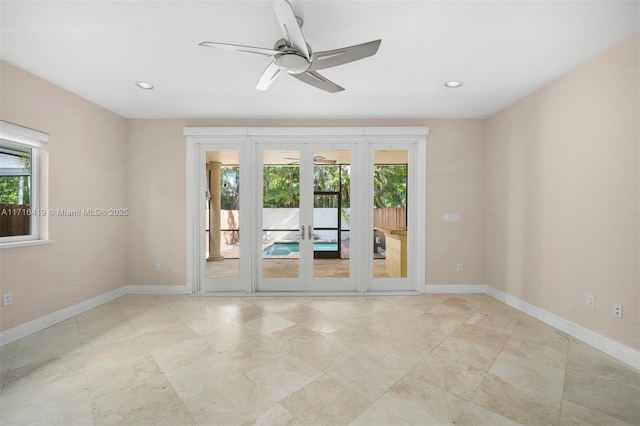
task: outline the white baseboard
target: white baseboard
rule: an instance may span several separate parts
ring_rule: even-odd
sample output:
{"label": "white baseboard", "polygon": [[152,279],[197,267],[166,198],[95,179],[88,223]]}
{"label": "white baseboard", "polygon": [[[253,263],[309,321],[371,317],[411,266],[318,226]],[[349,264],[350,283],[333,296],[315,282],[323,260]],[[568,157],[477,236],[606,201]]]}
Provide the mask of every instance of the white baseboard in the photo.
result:
{"label": "white baseboard", "polygon": [[157,295],[180,294],[190,294],[190,291],[186,285],[125,285],[126,290],[126,294],[148,294]]}
{"label": "white baseboard", "polygon": [[61,322],[111,301],[126,294],[126,285],[119,288],[60,310],[43,316],[4,331],[0,332],[0,346],[10,343]]}
{"label": "white baseboard", "polygon": [[144,285],[126,285],[119,288],[52,313],[43,316],[4,331],[0,332],[0,346],[8,344],[61,322],[111,301],[127,294],[155,294],[159,295],[172,294],[190,294],[186,285],[173,285],[169,286],[155,285],[146,286]]}
{"label": "white baseboard", "polygon": [[486,293],[487,286],[483,284],[426,284],[426,294],[433,293],[431,294],[442,293],[478,293],[482,294]]}
{"label": "white baseboard", "polygon": [[[463,293],[486,294],[571,336],[576,338],[634,368],[640,370],[640,352],[619,343],[572,322],[564,319],[510,295],[483,284],[454,285],[438,284],[426,285],[426,293]],[[36,319],[4,331],[0,332],[0,347],[80,314],[127,294],[155,294],[159,295],[178,294],[191,294],[187,285],[171,285],[167,286],[157,285],[126,285],[119,288]]]}
{"label": "white baseboard", "polygon": [[488,286],[486,294],[547,324],[603,352],[640,371],[640,352],[610,339],[597,333],[521,300],[503,292]]}

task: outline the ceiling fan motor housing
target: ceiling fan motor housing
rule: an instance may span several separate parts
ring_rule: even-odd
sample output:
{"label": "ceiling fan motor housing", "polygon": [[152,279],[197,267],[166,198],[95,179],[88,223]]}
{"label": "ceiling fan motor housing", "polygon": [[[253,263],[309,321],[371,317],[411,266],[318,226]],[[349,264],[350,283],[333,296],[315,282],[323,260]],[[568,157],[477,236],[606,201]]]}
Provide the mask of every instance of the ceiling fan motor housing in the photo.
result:
{"label": "ceiling fan motor housing", "polygon": [[[298,52],[290,46],[287,43],[284,39],[280,39],[274,44],[274,49],[282,51],[283,53],[275,56],[275,62],[280,69],[290,74],[298,74],[306,72],[309,68],[311,63],[305,56]],[[311,47],[307,44],[310,55],[311,53]]]}

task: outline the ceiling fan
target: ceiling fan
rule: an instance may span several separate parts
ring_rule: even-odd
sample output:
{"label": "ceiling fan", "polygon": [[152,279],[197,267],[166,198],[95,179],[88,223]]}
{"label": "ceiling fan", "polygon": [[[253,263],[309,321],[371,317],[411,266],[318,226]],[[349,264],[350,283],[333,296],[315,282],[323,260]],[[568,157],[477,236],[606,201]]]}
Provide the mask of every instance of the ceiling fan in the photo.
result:
{"label": "ceiling fan", "polygon": [[[321,164],[332,165],[337,163],[337,160],[327,159],[326,157],[319,155],[317,155],[313,157],[314,164]],[[287,164],[290,165],[296,165],[300,164],[300,160],[297,158],[288,157],[284,157],[284,159],[291,160],[295,160],[292,162]]]}
{"label": "ceiling fan", "polygon": [[272,61],[266,68],[257,84],[257,89],[266,91],[280,73],[285,72],[303,82],[331,93],[341,92],[345,89],[322,76],[316,71],[359,60],[374,55],[380,46],[381,40],[377,40],[357,45],[321,52],[312,52],[311,48],[306,42],[301,29],[303,23],[302,19],[296,16],[290,3],[286,0],[274,0],[272,4],[284,38],[277,41],[272,49],[206,41],[199,43],[200,46],[216,48],[258,54],[272,57]]}

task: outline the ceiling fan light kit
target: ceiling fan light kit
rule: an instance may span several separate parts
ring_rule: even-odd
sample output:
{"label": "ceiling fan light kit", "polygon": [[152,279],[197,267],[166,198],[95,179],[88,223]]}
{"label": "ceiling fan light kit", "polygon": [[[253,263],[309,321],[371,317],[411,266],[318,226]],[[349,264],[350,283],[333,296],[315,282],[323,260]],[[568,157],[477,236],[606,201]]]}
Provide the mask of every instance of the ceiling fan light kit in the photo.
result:
{"label": "ceiling fan light kit", "polygon": [[314,52],[307,43],[301,29],[304,20],[296,16],[288,0],[274,0],[272,3],[274,11],[284,38],[277,41],[272,49],[206,41],[199,43],[200,46],[264,55],[272,58],[272,62],[266,68],[258,82],[257,89],[266,91],[279,75],[284,72],[303,82],[330,93],[340,92],[345,89],[322,76],[317,70],[328,68],[352,62],[375,55],[381,43],[381,39],[361,44],[328,51]]}

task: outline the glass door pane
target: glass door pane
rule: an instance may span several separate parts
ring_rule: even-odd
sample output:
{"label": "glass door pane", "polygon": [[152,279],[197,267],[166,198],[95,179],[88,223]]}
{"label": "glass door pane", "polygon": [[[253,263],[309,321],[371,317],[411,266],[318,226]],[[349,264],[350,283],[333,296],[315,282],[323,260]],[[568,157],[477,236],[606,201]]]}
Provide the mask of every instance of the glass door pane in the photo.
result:
{"label": "glass door pane", "polygon": [[[351,150],[316,150],[313,155],[314,167],[314,183],[313,224],[314,228],[313,237],[313,250],[314,254],[313,269],[313,277],[322,279],[337,278],[349,278],[351,274],[350,249],[350,210]],[[319,290],[324,289],[321,284]]]}
{"label": "glass door pane", "polygon": [[408,209],[409,156],[407,150],[374,150],[373,179],[373,230],[373,245],[372,250],[374,278],[406,278],[408,258],[410,254],[408,248],[409,230],[407,226]]}
{"label": "glass door pane", "polygon": [[206,279],[240,278],[240,179],[239,150],[213,150],[206,152],[206,165],[207,199],[205,206],[205,243]]}
{"label": "glass door pane", "polygon": [[263,153],[262,178],[262,227],[261,231],[262,251],[262,278],[300,278],[300,244],[301,240],[300,199],[300,150],[286,150],[264,149]]}

